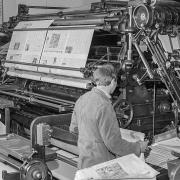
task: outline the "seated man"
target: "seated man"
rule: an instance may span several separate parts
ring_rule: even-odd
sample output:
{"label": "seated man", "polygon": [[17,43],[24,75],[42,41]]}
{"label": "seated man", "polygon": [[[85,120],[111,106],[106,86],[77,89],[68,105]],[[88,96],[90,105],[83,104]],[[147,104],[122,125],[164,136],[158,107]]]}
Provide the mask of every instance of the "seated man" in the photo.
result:
{"label": "seated man", "polygon": [[116,76],[115,70],[113,66],[109,64],[105,64],[99,68],[94,71],[93,76],[94,80],[96,83],[97,87],[95,87],[90,91],[81,96],[77,101],[75,105],[73,113],[70,127],[70,131],[78,133],[78,141],[79,157],[78,168],[80,169],[85,168],[107,161],[111,160],[119,156],[123,156],[128,154],[133,153],[139,156],[141,152],[144,152],[147,146],[147,142],[141,142],[133,143],[122,139],[115,112],[112,105],[111,100],[111,95],[114,91],[117,85]]}

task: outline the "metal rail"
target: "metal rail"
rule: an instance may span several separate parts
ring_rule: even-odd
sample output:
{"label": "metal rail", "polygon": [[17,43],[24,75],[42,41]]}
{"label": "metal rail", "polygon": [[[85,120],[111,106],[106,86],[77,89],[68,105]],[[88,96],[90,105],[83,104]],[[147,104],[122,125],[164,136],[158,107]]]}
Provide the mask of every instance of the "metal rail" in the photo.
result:
{"label": "metal rail", "polygon": [[41,100],[36,97],[31,96],[29,97],[25,96],[10,92],[0,90],[0,94],[2,94],[10,96],[15,97],[26,100],[31,103],[36,103],[48,106],[59,110],[59,112],[68,111],[66,110],[71,110],[72,108],[72,106],[70,107],[63,106],[62,104],[57,104],[50,102],[44,101],[46,100]]}

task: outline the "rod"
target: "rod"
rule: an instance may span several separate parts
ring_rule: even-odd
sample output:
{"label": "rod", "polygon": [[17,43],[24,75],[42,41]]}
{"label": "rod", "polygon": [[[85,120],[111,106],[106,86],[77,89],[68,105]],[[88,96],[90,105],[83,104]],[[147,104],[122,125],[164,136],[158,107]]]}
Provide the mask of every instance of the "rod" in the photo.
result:
{"label": "rod", "polygon": [[[128,61],[132,61],[132,32],[129,32],[128,35],[128,46],[127,59]],[[132,8],[134,7],[130,6],[128,9],[129,13],[129,29],[132,29]]]}
{"label": "rod", "polygon": [[109,0],[111,1],[106,1],[105,4],[108,5],[116,5],[127,6],[128,5],[128,1],[122,1],[124,0],[118,1],[117,0],[115,1]]}
{"label": "rod", "polygon": [[153,96],[153,138],[155,134],[155,120],[156,106],[156,84],[154,81],[154,85]]}
{"label": "rod", "polygon": [[[40,9],[68,9],[68,7],[61,7],[47,6],[33,6],[25,5],[28,9],[29,8]],[[21,5],[22,4],[18,5],[21,6]],[[24,5],[23,5],[23,6],[24,6]]]}
{"label": "rod", "polygon": [[57,27],[53,26],[46,28],[35,28],[25,29],[27,28],[19,29],[9,29],[9,31],[38,31],[49,30],[47,31],[52,30],[61,30],[76,29],[98,29],[96,30],[104,29],[104,28],[103,26],[89,25],[79,25],[77,26],[59,26]]}
{"label": "rod", "polygon": [[61,105],[54,104],[49,102],[44,102],[46,101],[39,100],[33,97],[27,97],[22,95],[14,94],[16,93],[7,92],[0,90],[0,94],[3,94],[19,98],[24,99],[28,101],[33,103],[37,103],[48,106],[55,108],[59,110],[59,112],[64,111],[67,109]]}
{"label": "rod", "polygon": [[53,25],[59,26],[63,26],[78,25],[86,25],[84,24],[88,25],[92,25],[97,24],[95,25],[100,24],[104,24],[105,19],[100,17],[92,17],[90,18],[86,18],[88,19],[83,18],[73,19],[56,19],[53,23]]}
{"label": "rod", "polygon": [[106,22],[117,22],[121,19],[120,18],[119,16],[111,17],[97,17],[96,16],[92,17],[80,18],[76,19],[78,18],[74,19],[55,19],[55,22],[54,20],[53,25],[62,26],[77,25],[97,25],[104,24]]}
{"label": "rod", "polygon": [[26,15],[20,16],[20,19],[24,20],[28,20],[32,18],[32,19],[36,20],[34,19],[39,18],[44,17],[42,18],[46,17],[47,19],[47,16],[49,20],[50,17],[55,17],[53,16],[57,17],[62,16],[62,12],[58,12],[56,13],[41,14],[32,14],[28,15],[30,14]]}
{"label": "rod", "polygon": [[82,69],[78,68],[73,68],[69,67],[57,66],[48,65],[42,64],[30,63],[15,61],[4,60],[1,62],[8,63],[17,64],[26,65],[39,67],[43,67],[57,69],[70,70],[75,71],[79,71]]}
{"label": "rod", "polygon": [[76,104],[74,102],[66,100],[59,100],[56,98],[51,97],[44,95],[31,92],[19,90],[16,91],[19,92],[30,95],[35,96],[38,98],[40,98],[51,101],[59,103],[64,103],[64,105],[68,105],[71,104],[69,105]]}

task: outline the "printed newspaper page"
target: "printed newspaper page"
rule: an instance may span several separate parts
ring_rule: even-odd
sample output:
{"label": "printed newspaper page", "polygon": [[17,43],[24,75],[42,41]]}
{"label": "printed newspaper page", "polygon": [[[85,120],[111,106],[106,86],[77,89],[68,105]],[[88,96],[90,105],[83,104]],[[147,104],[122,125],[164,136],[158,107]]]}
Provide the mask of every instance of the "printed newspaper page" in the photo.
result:
{"label": "printed newspaper page", "polygon": [[41,72],[50,73],[58,75],[74,77],[83,78],[83,73],[80,72],[80,70],[75,70],[72,68],[78,68],[76,69],[84,68],[86,64],[93,35],[94,31],[93,29],[76,29],[72,30],[61,30],[49,31],[47,34],[46,40],[42,55],[39,63],[42,64],[46,64],[51,66],[62,67],[66,67],[70,68],[70,70],[59,68],[48,68],[42,67],[38,68],[38,71]]}
{"label": "printed newspaper page", "polygon": [[80,180],[99,179],[135,179],[133,180],[138,179],[145,180],[149,179],[151,180],[155,180],[158,173],[159,173],[148,165],[135,155],[134,154],[130,154],[126,156],[125,156],[109,161],[87,168],[77,171],[75,178],[75,180]]}
{"label": "printed newspaper page", "polygon": [[[44,20],[42,21],[27,21],[19,22],[15,29],[26,29],[26,31],[14,31],[11,40],[10,44],[6,58],[5,67],[7,67],[11,69],[11,70],[18,69],[30,71],[37,71],[37,66],[33,66],[38,63],[39,63],[44,44],[47,31],[47,29],[53,21],[54,20]],[[46,28],[43,30],[39,31],[37,30],[31,31],[32,28]],[[29,63],[29,65],[23,65],[23,63]],[[31,64],[33,64],[33,65],[32,67]],[[7,62],[10,61],[10,63]]]}

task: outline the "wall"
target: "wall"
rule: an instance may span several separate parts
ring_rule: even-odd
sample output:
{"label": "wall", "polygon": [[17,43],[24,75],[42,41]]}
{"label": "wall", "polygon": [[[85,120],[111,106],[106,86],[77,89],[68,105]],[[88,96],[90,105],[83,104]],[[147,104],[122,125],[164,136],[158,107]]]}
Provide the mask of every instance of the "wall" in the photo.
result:
{"label": "wall", "polygon": [[[73,10],[89,9],[90,7],[91,2],[99,2],[102,0],[3,0],[3,21],[6,22],[8,21],[9,17],[17,15],[18,5],[18,4],[22,4],[38,6],[47,6],[64,7],[73,8]],[[35,10],[34,8],[33,12],[31,9],[30,13],[33,14],[39,13],[43,13],[48,11],[49,12],[48,10]]]}
{"label": "wall", "polygon": [[17,15],[17,8],[16,1],[14,0],[3,0],[3,22],[7,22],[9,18],[10,17],[15,15],[16,13]]}

